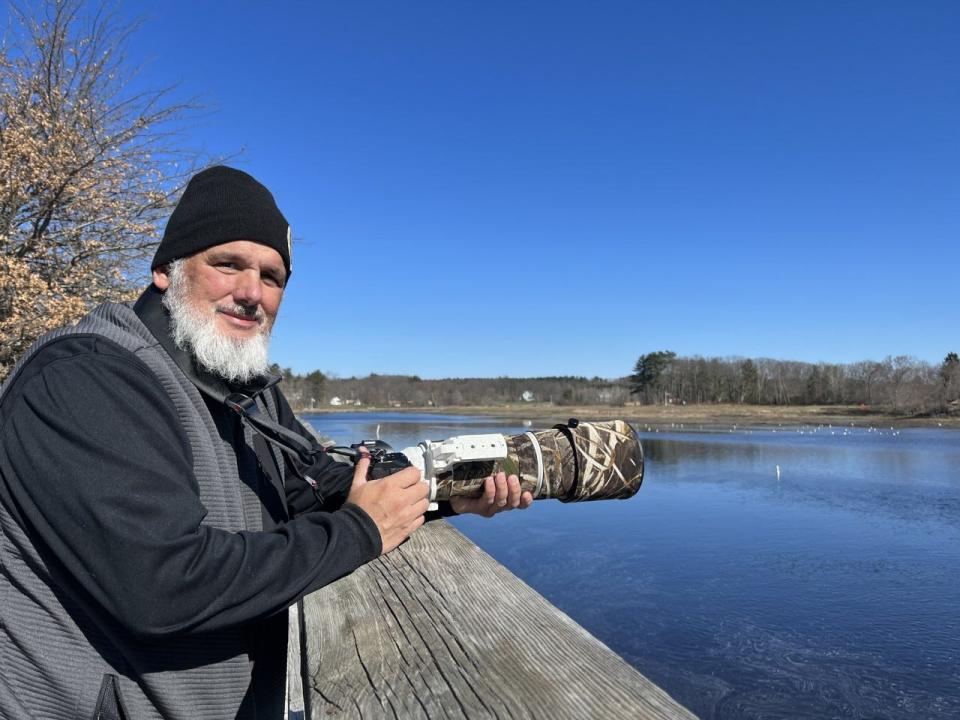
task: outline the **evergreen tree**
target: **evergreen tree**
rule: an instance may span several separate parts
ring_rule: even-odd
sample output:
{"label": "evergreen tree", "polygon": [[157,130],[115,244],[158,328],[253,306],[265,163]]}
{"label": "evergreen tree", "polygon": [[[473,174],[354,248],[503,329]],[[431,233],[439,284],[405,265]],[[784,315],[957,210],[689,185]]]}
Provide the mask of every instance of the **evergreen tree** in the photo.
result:
{"label": "evergreen tree", "polygon": [[942,382],[944,404],[949,403],[960,398],[960,356],[955,352],[950,352],[946,356],[939,370],[940,377]]}
{"label": "evergreen tree", "polygon": [[635,365],[633,374],[629,378],[630,391],[631,395],[642,395],[647,399],[659,389],[661,375],[676,357],[676,353],[669,351],[657,351],[639,357]]}

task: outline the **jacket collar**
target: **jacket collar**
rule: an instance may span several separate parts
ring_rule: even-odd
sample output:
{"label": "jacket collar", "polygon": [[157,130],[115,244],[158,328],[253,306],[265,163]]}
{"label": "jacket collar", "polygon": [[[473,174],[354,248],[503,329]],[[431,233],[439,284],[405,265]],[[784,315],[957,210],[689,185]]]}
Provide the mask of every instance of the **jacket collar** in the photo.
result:
{"label": "jacket collar", "polygon": [[175,363],[190,381],[203,393],[220,402],[229,394],[239,392],[250,397],[254,397],[280,382],[282,376],[269,373],[246,385],[232,384],[198,366],[191,354],[178,347],[171,336],[169,313],[162,303],[163,292],[151,283],[144,291],[134,305],[133,310]]}

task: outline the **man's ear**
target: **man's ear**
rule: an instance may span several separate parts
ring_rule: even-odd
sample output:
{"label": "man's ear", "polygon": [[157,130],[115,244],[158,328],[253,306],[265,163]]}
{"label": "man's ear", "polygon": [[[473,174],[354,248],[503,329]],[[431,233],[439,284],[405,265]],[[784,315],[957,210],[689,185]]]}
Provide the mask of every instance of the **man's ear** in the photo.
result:
{"label": "man's ear", "polygon": [[168,269],[167,264],[152,271],[153,283],[159,290],[164,291],[170,286],[170,279],[167,273]]}

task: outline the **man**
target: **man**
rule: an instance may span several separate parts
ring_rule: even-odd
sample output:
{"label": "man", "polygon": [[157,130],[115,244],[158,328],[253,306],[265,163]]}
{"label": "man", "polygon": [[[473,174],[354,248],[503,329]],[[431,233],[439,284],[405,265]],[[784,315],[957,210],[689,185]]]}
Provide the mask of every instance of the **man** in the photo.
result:
{"label": "man", "polygon": [[[397,546],[424,522],[428,490],[412,467],[381,480],[367,481],[368,458],[351,467],[317,453],[309,463],[267,441],[262,426],[311,442],[268,372],[267,343],[291,270],[289,228],[268,190],[247,174],[216,166],[193,177],[171,217],[153,262],[153,281],[134,306],[109,304],[41,339],[23,358],[0,391],[0,714],[4,717],[95,718],[271,718],[281,716],[285,681],[287,607],[302,597]],[[441,511],[485,514],[531,504],[515,477],[488,478],[483,498],[456,501]],[[261,421],[243,421],[224,401],[245,396]]]}

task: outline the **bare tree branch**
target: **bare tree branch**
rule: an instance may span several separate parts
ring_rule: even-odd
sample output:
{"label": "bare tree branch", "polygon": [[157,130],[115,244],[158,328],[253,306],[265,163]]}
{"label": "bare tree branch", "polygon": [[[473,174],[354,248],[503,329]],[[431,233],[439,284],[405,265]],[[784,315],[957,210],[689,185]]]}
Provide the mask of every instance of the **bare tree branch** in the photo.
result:
{"label": "bare tree branch", "polygon": [[200,112],[197,101],[174,102],[175,86],[146,91],[128,89],[138,70],[127,62],[125,50],[140,23],[121,24],[115,6],[105,2],[88,12],[81,0],[27,0],[10,6],[9,23],[0,44],[0,380],[23,350],[44,331],[77,318],[94,304],[110,299],[128,299],[142,280],[137,275],[155,247],[163,223],[189,176],[204,164],[198,154],[181,146],[185,125]]}

